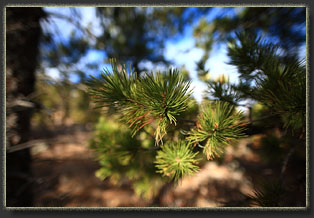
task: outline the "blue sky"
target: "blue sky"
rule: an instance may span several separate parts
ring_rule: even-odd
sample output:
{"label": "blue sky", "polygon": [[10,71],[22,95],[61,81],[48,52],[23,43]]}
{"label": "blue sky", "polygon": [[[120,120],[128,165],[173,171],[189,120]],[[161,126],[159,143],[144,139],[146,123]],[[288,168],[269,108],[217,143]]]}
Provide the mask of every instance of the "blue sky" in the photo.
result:
{"label": "blue sky", "polygon": [[[199,103],[202,98],[202,93],[208,88],[205,84],[198,79],[197,75],[196,66],[196,62],[200,60],[203,54],[203,50],[195,47],[195,41],[192,35],[192,31],[186,31],[184,38],[177,42],[170,42],[166,43],[165,56],[168,60],[172,60],[178,66],[182,66],[184,65],[189,72],[192,80],[192,85],[194,88],[194,96]],[[219,75],[223,74],[229,77],[230,81],[233,83],[238,83],[238,75],[236,69],[232,66],[225,63],[229,60],[226,54],[227,50],[226,45],[223,45],[218,48],[214,46],[213,50],[210,57],[205,66],[206,69],[209,69],[210,73],[210,78],[214,79],[220,76]]]}
{"label": "blue sky", "polygon": [[[174,65],[169,67],[180,67],[184,65],[189,72],[192,79],[192,85],[194,92],[194,96],[199,103],[201,100],[203,91],[206,90],[206,85],[198,80],[196,69],[196,62],[199,61],[202,56],[203,52],[201,49],[195,47],[195,42],[192,34],[192,28],[188,28],[180,41],[170,41],[166,42],[165,51],[165,58],[174,62]],[[222,74],[229,76],[231,82],[237,82],[238,77],[235,69],[231,66],[226,64],[228,59],[226,55],[226,46],[222,46],[218,49],[214,47],[213,54],[205,65],[210,71],[210,78],[215,78]],[[92,30],[95,35],[101,34],[101,29],[98,18],[96,16],[94,8],[88,7],[80,7],[79,10],[81,12],[82,18],[81,25],[85,27],[92,24]],[[104,66],[103,62],[105,58],[103,51],[89,50],[86,56],[81,60],[82,64],[90,62],[99,62],[99,73]],[[61,31],[58,37],[65,39],[69,36],[71,32],[75,27],[67,22],[66,22],[61,19],[54,19],[55,23]],[[45,10],[48,11],[55,12],[67,15],[70,13],[69,8],[46,7]],[[55,67],[47,70],[47,73],[51,76],[56,79],[58,78],[58,71]],[[210,13],[209,19],[213,19],[219,12],[219,8],[215,13]],[[72,76],[71,79],[73,81],[77,80],[76,76]]]}
{"label": "blue sky", "polygon": [[[203,54],[202,50],[195,47],[195,41],[193,37],[193,27],[191,26],[186,28],[183,36],[179,41],[169,40],[166,43],[164,53],[166,59],[173,61],[174,65],[168,66],[170,67],[179,68],[183,66],[188,70],[192,81],[192,87],[194,91],[194,96],[199,103],[201,101],[203,93],[207,88],[205,84],[197,79],[196,62],[199,61]],[[238,83],[238,75],[235,67],[227,64],[228,58],[226,54],[227,50],[227,45],[223,44],[218,47],[214,46],[209,59],[205,64],[205,68],[210,70],[210,78],[214,79],[218,77],[222,74],[228,76],[231,83]],[[82,18],[80,23],[84,28],[91,24],[93,34],[98,35],[102,33],[102,32],[99,20],[96,16],[94,7],[79,7],[79,11],[81,12]],[[104,61],[106,57],[104,51],[94,50],[91,49],[81,61],[79,64],[84,70],[84,65],[91,62],[97,63],[99,66],[97,74],[101,72],[104,67],[109,66],[104,64]],[[60,30],[58,38],[63,39],[68,38],[71,32],[76,27],[63,20],[54,18],[54,23]],[[58,7],[45,7],[46,11],[56,12],[60,14],[64,14],[68,16],[71,10],[67,7],[62,8]],[[222,12],[222,8],[213,9],[206,18],[209,21],[217,16]],[[56,79],[58,78],[58,71],[55,67],[51,69],[47,69],[47,73]],[[77,76],[73,75],[70,80],[75,81],[79,80]],[[234,11],[229,11],[226,16],[234,16]],[[153,67],[148,63],[144,64],[148,69]],[[239,7],[235,9],[236,13],[244,8]],[[305,46],[302,50],[301,55],[306,53]],[[87,74],[97,75],[95,72],[87,72]],[[155,68],[151,70],[157,70]]]}

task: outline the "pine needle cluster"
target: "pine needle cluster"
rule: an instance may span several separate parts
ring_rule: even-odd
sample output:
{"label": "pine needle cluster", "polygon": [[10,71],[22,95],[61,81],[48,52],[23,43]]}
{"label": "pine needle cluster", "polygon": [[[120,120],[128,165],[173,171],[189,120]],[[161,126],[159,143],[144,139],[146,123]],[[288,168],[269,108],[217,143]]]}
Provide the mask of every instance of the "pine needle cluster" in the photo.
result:
{"label": "pine needle cluster", "polygon": [[242,96],[241,97],[241,93],[239,93],[237,87],[229,82],[229,79],[222,75],[215,81],[207,81],[208,90],[205,92],[211,95],[214,99],[215,100],[219,100],[225,102],[227,102],[233,105],[237,105]]}
{"label": "pine needle cluster", "polygon": [[241,84],[247,84],[246,91],[243,86],[238,86],[238,92],[247,93],[247,96],[263,104],[269,108],[275,113],[281,114],[284,127],[290,127],[294,129],[298,129],[305,126],[306,103],[306,69],[304,60],[300,60],[296,57],[292,57],[284,53],[278,46],[252,34],[237,34],[238,39],[238,43],[233,42],[229,44],[228,55],[231,59],[229,63],[236,66],[240,74]]}
{"label": "pine needle cluster", "polygon": [[[156,154],[155,166],[162,175],[168,177],[172,180],[177,181],[184,176],[195,173],[198,169],[196,157],[198,153],[193,150],[195,146],[201,147],[208,160],[212,160],[222,155],[226,146],[236,140],[246,137],[245,131],[249,123],[243,121],[243,113],[236,108],[241,99],[252,99],[269,108],[272,113],[280,114],[285,127],[299,128],[304,127],[306,104],[305,100],[306,76],[304,63],[292,57],[286,58],[286,56],[280,53],[280,48],[255,36],[246,34],[237,34],[238,41],[234,41],[229,44],[228,53],[230,60],[230,64],[237,66],[240,76],[240,84],[231,84],[224,76],[216,81],[208,81],[209,92],[217,101],[211,101],[203,106],[199,114],[195,125],[189,131],[185,131],[187,136],[185,141],[163,143],[163,139],[171,125],[176,126],[178,117],[187,110],[191,94],[190,85],[177,70],[170,70],[166,72],[146,73],[138,76],[131,66],[127,67],[118,65],[115,60],[111,60],[111,70],[105,69],[99,78],[92,77],[87,83],[89,92],[94,98],[99,107],[111,107],[115,113],[119,114],[121,119],[131,131],[133,137],[146,126],[154,127],[155,145],[162,144]],[[114,148],[126,162],[133,156],[134,145]],[[105,146],[110,152],[112,148]],[[103,151],[107,155],[109,151]]]}
{"label": "pine needle cluster", "polygon": [[158,146],[167,132],[167,128],[172,124],[176,125],[176,118],[181,112],[185,111],[188,105],[188,100],[191,94],[190,86],[190,82],[186,82],[177,70],[170,70],[164,73],[147,73],[140,77],[136,77],[137,73],[130,67],[121,66],[118,70],[117,63],[111,59],[112,72],[105,68],[100,79],[93,77],[87,82],[89,92],[94,98],[96,103],[101,107],[105,106],[110,107],[114,107],[115,111],[121,114],[121,118],[132,130],[132,134],[134,135],[145,126],[149,124],[154,124],[157,126],[155,132],[155,141]]}
{"label": "pine needle cluster", "polygon": [[[203,107],[201,112],[198,117],[197,124],[196,128],[192,129],[188,134],[187,140],[191,143],[203,147],[203,151],[206,155],[208,160],[213,159],[220,156],[223,152],[226,145],[230,144],[232,140],[239,139],[245,137],[244,131],[245,129],[245,123],[240,123],[242,117],[242,112],[235,111],[235,107],[227,102],[220,102],[220,101],[212,104],[208,104]],[[199,145],[204,141],[205,145],[203,146]]]}
{"label": "pine needle cluster", "polygon": [[[162,175],[156,184],[158,187],[163,181],[164,177],[177,182],[184,176],[194,174],[199,170],[198,161],[198,150],[202,150],[208,160],[212,160],[222,155],[226,146],[237,140],[245,137],[248,126],[253,127],[252,123],[266,118],[251,120],[245,123],[243,113],[236,108],[241,100],[253,100],[250,102],[257,102],[267,109],[270,114],[268,118],[275,115],[280,120],[280,126],[300,130],[305,128],[306,100],[306,71],[304,61],[300,61],[293,57],[283,54],[278,46],[262,40],[262,38],[247,34],[238,34],[236,40],[230,41],[228,49],[229,64],[236,66],[240,75],[240,80],[238,84],[231,84],[228,79],[222,77],[216,81],[207,81],[210,95],[213,99],[207,103],[203,104],[196,121],[187,119],[183,116],[188,110],[191,99],[190,83],[176,70],[169,70],[165,72],[145,73],[140,76],[130,67],[118,65],[115,60],[111,60],[111,69],[104,69],[99,78],[92,77],[87,83],[89,92],[98,106],[111,108],[114,113],[118,114],[126,129],[121,128],[108,135],[108,125],[106,131],[99,133],[92,142],[92,148],[99,153],[98,159],[102,167],[96,174],[101,178],[113,178],[118,177],[122,174],[134,181],[136,193],[148,193],[150,197],[154,192],[151,188],[151,178],[155,176],[156,171]],[[276,184],[274,185],[266,185],[255,192],[255,196],[249,196],[252,201],[261,206],[279,206],[278,202],[282,200],[283,188]],[[171,138],[171,134],[165,137],[167,133],[175,129],[178,118],[189,130],[180,130],[184,135],[180,140],[172,138],[164,144],[162,140]],[[155,148],[152,140],[148,139],[148,147],[139,141],[139,137],[134,137],[140,130],[148,136],[153,128],[155,145],[161,145]],[[125,138],[121,137],[124,130],[127,134]],[[270,145],[272,152],[275,147]],[[266,144],[271,144],[268,140]]]}
{"label": "pine needle cluster", "polygon": [[160,170],[156,171],[160,173],[164,176],[168,176],[172,180],[177,181],[184,176],[193,174],[193,173],[197,172],[199,168],[196,164],[199,159],[194,158],[197,156],[198,152],[193,152],[193,147],[183,141],[177,142],[170,142],[160,147],[162,148],[157,153],[155,164],[156,168]]}

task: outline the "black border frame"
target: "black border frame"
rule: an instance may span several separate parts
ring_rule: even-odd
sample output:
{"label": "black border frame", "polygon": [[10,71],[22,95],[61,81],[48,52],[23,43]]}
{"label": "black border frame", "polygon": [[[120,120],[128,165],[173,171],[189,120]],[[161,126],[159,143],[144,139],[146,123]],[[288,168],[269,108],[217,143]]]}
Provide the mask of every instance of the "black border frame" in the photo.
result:
{"label": "black border frame", "polygon": [[[1,152],[2,157],[1,162],[2,187],[0,193],[3,198],[0,212],[1,216],[20,215],[32,216],[37,215],[59,215],[63,214],[68,215],[72,214],[79,215],[81,214],[86,215],[120,215],[148,215],[152,216],[166,214],[173,216],[178,215],[218,215],[241,215],[239,216],[253,215],[256,211],[258,215],[273,215],[278,216],[282,215],[286,216],[293,215],[300,217],[310,216],[313,212],[312,206],[313,202],[312,187],[313,175],[311,175],[312,165],[313,149],[311,149],[312,141],[312,122],[311,118],[312,114],[313,102],[312,72],[313,70],[311,64],[313,59],[312,55],[312,33],[313,25],[312,18],[313,14],[310,0],[293,0],[260,1],[246,0],[206,0],[208,1],[166,0],[143,1],[139,0],[108,0],[104,1],[96,0],[91,1],[85,0],[62,1],[52,0],[41,1],[37,0],[6,0],[1,3],[1,15],[0,19],[2,32],[1,36],[2,45],[0,49],[2,57],[2,74],[0,74],[1,90],[0,108],[1,114],[0,120],[3,127],[1,130],[0,138],[2,143]],[[122,207],[113,208],[109,207],[101,208],[74,208],[62,207],[58,208],[42,207],[25,208],[7,207],[4,205],[5,201],[4,189],[5,181],[5,148],[4,144],[5,140],[5,62],[5,7],[13,7],[23,7],[62,6],[66,7],[71,6],[142,6],[172,6],[176,7],[185,6],[202,6],[206,7],[215,6],[267,6],[271,7],[282,6],[301,6],[307,8],[307,96],[308,100],[307,115],[308,120],[307,125],[307,163],[308,167],[307,172],[307,206],[304,208],[229,208],[224,207],[220,208],[182,208],[160,207],[152,208]]]}

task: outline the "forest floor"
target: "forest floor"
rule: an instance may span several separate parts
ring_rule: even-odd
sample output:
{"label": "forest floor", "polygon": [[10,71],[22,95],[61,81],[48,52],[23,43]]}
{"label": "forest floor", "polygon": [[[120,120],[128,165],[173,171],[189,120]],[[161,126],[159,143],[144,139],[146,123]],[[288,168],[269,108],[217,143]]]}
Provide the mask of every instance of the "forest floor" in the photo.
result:
{"label": "forest floor", "polygon": [[[57,132],[51,132],[47,135],[41,134],[35,137],[43,140],[31,149],[33,158],[32,168],[36,183],[35,188],[35,196],[34,207],[144,207],[151,206],[151,201],[146,200],[136,195],[131,186],[126,184],[121,186],[111,184],[109,180],[102,181],[95,176],[95,171],[101,166],[95,161],[93,152],[88,147],[88,141],[92,134],[92,130],[78,125],[73,125],[59,129]],[[278,174],[279,169],[275,170],[266,165],[261,164],[259,157],[254,153],[254,141],[247,139],[242,141],[235,147],[228,147],[222,163],[218,163],[214,161],[208,161],[195,176],[184,178],[180,184],[175,187],[170,187],[161,198],[159,206],[170,207],[198,207],[247,206],[247,195],[253,195],[254,188],[253,185],[259,179]]]}

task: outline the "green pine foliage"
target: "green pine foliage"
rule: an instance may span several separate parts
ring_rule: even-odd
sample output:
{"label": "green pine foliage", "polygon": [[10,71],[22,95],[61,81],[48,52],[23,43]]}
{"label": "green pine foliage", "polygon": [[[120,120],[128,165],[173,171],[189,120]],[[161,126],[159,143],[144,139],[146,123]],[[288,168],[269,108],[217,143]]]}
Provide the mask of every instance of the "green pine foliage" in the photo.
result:
{"label": "green pine foliage", "polygon": [[241,97],[241,93],[239,93],[237,87],[229,82],[229,78],[227,78],[223,75],[216,80],[211,81],[207,81],[208,91],[207,89],[206,93],[212,95],[215,101],[216,100],[221,100],[219,101],[227,102],[233,105],[238,105],[238,102],[242,99]]}
{"label": "green pine foliage", "polygon": [[88,85],[88,91],[90,95],[94,98],[95,103],[97,103],[99,107],[112,106],[117,110],[122,110],[125,106],[125,104],[129,104],[133,97],[131,91],[135,85],[135,73],[129,68],[127,73],[125,68],[119,70],[116,63],[113,59],[111,62],[112,74],[106,67],[101,74],[101,78],[99,79],[92,76],[90,80],[85,83]]}
{"label": "green pine foliage", "polygon": [[107,117],[101,117],[95,127],[96,131],[90,141],[90,147],[95,153],[95,157],[101,166],[101,168],[96,171],[95,175],[102,180],[108,179],[115,184],[121,184],[121,182],[126,180],[132,182],[132,185],[136,193],[148,199],[155,195],[161,185],[165,182],[155,171],[153,160],[156,155],[156,150],[149,150],[148,148],[153,146],[153,143],[147,134],[143,133],[138,137],[132,137],[130,129],[125,125],[118,122],[114,119],[110,119]]}
{"label": "green pine foliage", "polygon": [[276,114],[280,115],[285,128],[291,128],[295,130],[301,129],[305,127],[306,101],[306,69],[304,60],[299,60],[295,57],[288,56],[279,46],[264,40],[262,37],[257,37],[255,34],[239,33],[236,39],[229,40],[228,55],[230,59],[229,64],[236,66],[239,73],[239,84],[232,84],[227,80],[223,78],[216,81],[206,81],[209,88],[207,92],[211,99],[227,102],[237,106],[240,100],[250,100],[253,102],[258,102],[268,108],[272,114]]}
{"label": "green pine foliage", "polygon": [[87,83],[89,89],[89,93],[93,96],[100,107],[107,106],[113,106],[117,112],[121,113],[121,119],[131,127],[133,136],[145,126],[149,124],[156,124],[155,137],[155,141],[158,146],[167,132],[167,128],[172,124],[176,125],[176,117],[182,112],[186,110],[191,92],[189,89],[190,82],[185,81],[178,71],[174,70],[170,70],[164,73],[147,73],[141,77],[136,78],[136,73],[130,68],[123,66],[118,69],[116,62],[112,60],[112,74],[107,68],[101,75],[101,80],[93,77]]}
{"label": "green pine foliage", "polygon": [[197,172],[199,168],[196,164],[199,159],[196,159],[198,152],[193,152],[193,148],[187,143],[183,141],[177,142],[170,142],[166,144],[161,146],[161,150],[158,151],[157,154],[155,163],[159,173],[160,173],[164,176],[168,176],[172,180],[177,181],[184,176],[193,174],[193,173]]}
{"label": "green pine foliage", "polygon": [[[207,81],[209,98],[202,106],[200,111],[195,115],[196,108],[190,105],[194,102],[191,96],[190,82],[176,70],[169,70],[163,73],[159,72],[144,73],[139,76],[131,67],[121,66],[113,60],[111,70],[105,69],[100,78],[92,77],[87,83],[89,93],[100,107],[111,108],[114,113],[118,115],[123,124],[115,128],[113,123],[108,124],[103,119],[97,128],[99,131],[91,142],[91,147],[96,151],[98,160],[102,167],[97,172],[97,176],[103,179],[110,177],[113,181],[126,177],[132,181],[136,193],[150,197],[156,194],[156,187],[162,184],[167,180],[178,182],[182,177],[195,174],[199,169],[199,150],[203,153],[207,160],[213,160],[221,156],[228,145],[251,134],[250,128],[256,131],[268,129],[280,131],[280,136],[268,137],[269,134],[262,138],[260,145],[265,152],[261,152],[262,156],[267,156],[270,161],[277,160],[277,164],[285,157],[284,153],[293,146],[286,142],[288,132],[296,132],[301,134],[293,141],[300,145],[305,144],[302,140],[305,126],[306,100],[306,73],[304,61],[300,61],[293,57],[287,55],[277,46],[253,35],[242,33],[229,42],[228,53],[230,64],[236,66],[240,75],[238,84],[232,84],[223,76],[215,81]],[[264,185],[249,198],[260,206],[279,206],[285,191],[280,184]],[[249,100],[248,108],[261,107],[261,111],[250,116],[248,121],[244,121],[244,114],[237,108],[242,100]],[[189,110],[193,110],[193,116],[190,116]],[[179,135],[179,131],[184,134]]]}
{"label": "green pine foliage", "polygon": [[[147,131],[144,127],[155,127],[155,144],[159,144],[167,133],[167,129],[171,126],[173,127],[177,125],[177,117],[185,114],[186,110],[190,107],[191,99],[191,91],[189,90],[190,82],[186,81],[176,70],[170,70],[164,73],[148,73],[137,78],[135,72],[130,67],[120,66],[118,67],[115,61],[112,61],[112,73],[107,68],[99,79],[93,77],[86,83],[89,87],[89,92],[94,98],[99,107],[112,107],[131,131],[131,136],[134,137],[141,130]],[[164,176],[168,176],[176,182],[185,175],[190,175],[198,170],[197,161],[196,157],[197,153],[193,149],[193,145],[199,145],[208,159],[213,159],[220,156],[223,152],[225,147],[236,139],[244,137],[244,132],[246,123],[240,123],[243,117],[241,112],[236,111],[235,106],[228,103],[215,102],[204,106],[196,123],[195,128],[188,132],[187,143],[180,141],[176,143],[170,141],[160,147],[154,163],[156,171]],[[130,140],[116,144],[111,141],[107,141],[102,137],[109,138],[108,132],[95,138],[103,138],[101,143],[94,141],[92,147],[98,145],[97,152],[103,152],[103,156],[99,156],[99,160],[103,167],[97,174],[100,178],[105,178],[109,176],[118,175],[113,172],[109,171],[107,163],[108,158],[115,162],[108,166],[128,164],[135,155],[137,150],[142,150],[137,141]],[[188,121],[189,125],[195,124],[194,120]],[[201,146],[202,143],[206,145]]]}
{"label": "green pine foliage", "polygon": [[[260,37],[254,35],[244,34],[238,34],[239,43],[232,42],[228,49],[228,54],[231,60],[230,64],[237,66],[243,84],[251,84],[251,89],[247,97],[257,101],[263,104],[269,108],[275,113],[280,114],[286,128],[290,127],[294,129],[299,129],[305,126],[306,102],[306,69],[304,60],[299,60],[294,57],[287,57],[285,53],[281,52],[280,47],[271,43],[265,41]],[[240,92],[243,87],[239,87],[238,89]]]}
{"label": "green pine foliage", "polygon": [[226,145],[230,144],[232,140],[239,139],[245,137],[244,131],[245,129],[245,123],[240,123],[243,117],[241,112],[235,111],[235,107],[226,102],[219,102],[214,103],[205,105],[202,110],[198,118],[196,128],[192,129],[188,134],[187,140],[189,140],[192,144],[196,145],[204,142],[203,153],[205,153],[208,160],[213,159],[220,156],[223,152]]}

